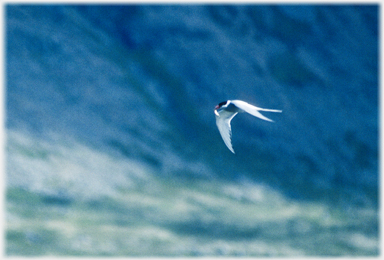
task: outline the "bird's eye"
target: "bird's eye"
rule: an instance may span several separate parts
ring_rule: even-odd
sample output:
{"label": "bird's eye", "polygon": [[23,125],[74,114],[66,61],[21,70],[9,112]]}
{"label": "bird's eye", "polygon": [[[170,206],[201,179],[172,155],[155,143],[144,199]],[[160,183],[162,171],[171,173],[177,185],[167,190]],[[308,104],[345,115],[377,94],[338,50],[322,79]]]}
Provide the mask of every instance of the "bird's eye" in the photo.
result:
{"label": "bird's eye", "polygon": [[221,107],[227,103],[227,101],[222,101],[224,102],[221,102],[216,106],[220,108]]}

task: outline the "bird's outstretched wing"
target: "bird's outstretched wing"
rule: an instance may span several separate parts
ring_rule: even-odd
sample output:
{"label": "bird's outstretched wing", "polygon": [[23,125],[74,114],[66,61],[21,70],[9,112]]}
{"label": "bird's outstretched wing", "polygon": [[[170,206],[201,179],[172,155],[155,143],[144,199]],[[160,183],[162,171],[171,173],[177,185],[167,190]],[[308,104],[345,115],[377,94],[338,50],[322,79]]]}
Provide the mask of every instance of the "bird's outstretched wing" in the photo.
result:
{"label": "bird's outstretched wing", "polygon": [[232,153],[235,153],[232,147],[231,140],[231,127],[230,123],[232,119],[237,113],[238,112],[232,113],[234,112],[228,112],[224,110],[223,110],[218,113],[214,113],[216,114],[216,123],[223,140],[226,145]]}
{"label": "bird's outstretched wing", "polygon": [[230,102],[240,109],[254,116],[267,121],[273,122],[274,121],[270,119],[261,114],[259,111],[274,112],[282,112],[282,110],[270,109],[266,109],[257,107],[250,104],[246,102],[239,100],[234,100]]}

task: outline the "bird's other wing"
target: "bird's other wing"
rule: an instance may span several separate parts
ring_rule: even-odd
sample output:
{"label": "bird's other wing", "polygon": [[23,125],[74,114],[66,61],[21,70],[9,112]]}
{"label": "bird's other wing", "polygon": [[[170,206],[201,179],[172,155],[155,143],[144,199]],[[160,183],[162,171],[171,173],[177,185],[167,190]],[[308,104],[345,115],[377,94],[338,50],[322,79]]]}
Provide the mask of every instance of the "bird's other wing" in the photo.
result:
{"label": "bird's other wing", "polygon": [[239,100],[234,100],[230,102],[232,103],[239,108],[244,111],[254,116],[267,121],[273,122],[274,121],[270,119],[261,114],[259,111],[274,112],[282,112],[282,110],[270,109],[266,109],[257,107],[250,104],[246,102]]}
{"label": "bird's other wing", "polygon": [[235,153],[232,147],[231,140],[231,127],[230,123],[232,119],[237,113],[238,112],[232,113],[234,112],[228,112],[224,110],[223,110],[218,113],[219,115],[216,114],[216,123],[220,133],[224,142],[228,148],[232,153]]}

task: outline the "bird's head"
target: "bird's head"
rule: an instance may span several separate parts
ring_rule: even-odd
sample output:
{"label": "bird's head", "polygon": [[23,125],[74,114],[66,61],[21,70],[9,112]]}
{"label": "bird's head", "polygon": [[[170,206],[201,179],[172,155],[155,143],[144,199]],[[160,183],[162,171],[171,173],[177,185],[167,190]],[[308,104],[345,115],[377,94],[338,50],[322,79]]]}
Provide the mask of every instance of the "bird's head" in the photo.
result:
{"label": "bird's head", "polygon": [[222,101],[224,102],[220,102],[217,106],[216,104],[215,109],[214,111],[217,116],[219,116],[219,114],[217,110],[219,110],[221,108],[226,107],[226,106],[228,102],[229,101]]}
{"label": "bird's head", "polygon": [[225,101],[221,102],[217,105],[215,107],[215,114],[218,116],[220,116],[218,111],[216,110],[220,110],[218,109],[225,107],[227,105],[228,101]]}
{"label": "bird's head", "polygon": [[224,106],[225,107],[227,105],[228,101],[224,101],[222,102],[221,102],[217,105],[215,106],[215,110],[216,110]]}

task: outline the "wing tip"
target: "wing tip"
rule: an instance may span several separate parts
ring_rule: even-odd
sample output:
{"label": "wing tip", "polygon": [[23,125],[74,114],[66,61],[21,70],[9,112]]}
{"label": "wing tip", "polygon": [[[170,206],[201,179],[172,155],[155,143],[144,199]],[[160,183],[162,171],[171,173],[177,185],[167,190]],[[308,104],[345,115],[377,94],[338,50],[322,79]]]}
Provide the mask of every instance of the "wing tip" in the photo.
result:
{"label": "wing tip", "polygon": [[228,146],[227,144],[227,148],[234,154],[235,154],[235,152],[232,146]]}
{"label": "wing tip", "polygon": [[231,144],[229,144],[225,143],[227,147],[231,152],[235,154],[235,152]]}

